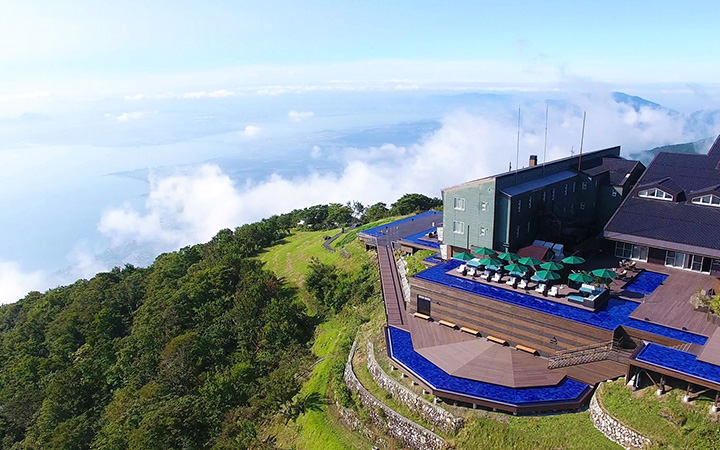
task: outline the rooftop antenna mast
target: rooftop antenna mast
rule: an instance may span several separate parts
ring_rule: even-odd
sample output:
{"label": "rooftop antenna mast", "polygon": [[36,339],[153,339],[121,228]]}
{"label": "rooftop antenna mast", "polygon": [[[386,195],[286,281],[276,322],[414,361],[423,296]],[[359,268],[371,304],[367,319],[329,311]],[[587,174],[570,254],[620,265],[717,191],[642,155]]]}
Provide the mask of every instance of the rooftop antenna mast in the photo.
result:
{"label": "rooftop antenna mast", "polygon": [[578,168],[578,172],[580,172],[581,168],[582,154],[584,139],[585,128],[586,118],[586,111],[584,111],[583,118],[583,122],[581,136],[580,151],[579,155]]}
{"label": "rooftop antenna mast", "polygon": [[546,155],[547,151],[547,147],[548,125],[548,116],[549,106],[546,102],[546,116],[545,131],[544,146],[542,171],[544,177],[545,171]]}
{"label": "rooftop antenna mast", "polygon": [[518,115],[517,136],[516,158],[515,175],[516,175],[515,179],[516,184],[517,182],[518,177],[519,159],[520,136],[520,130],[521,112],[520,105],[518,108]]}

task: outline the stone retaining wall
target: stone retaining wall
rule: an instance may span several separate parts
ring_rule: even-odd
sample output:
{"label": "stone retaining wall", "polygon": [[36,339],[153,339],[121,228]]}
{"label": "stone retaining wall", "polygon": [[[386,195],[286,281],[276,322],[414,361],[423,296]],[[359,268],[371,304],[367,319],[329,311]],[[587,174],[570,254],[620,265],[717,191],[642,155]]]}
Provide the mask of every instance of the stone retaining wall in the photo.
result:
{"label": "stone retaining wall", "polygon": [[371,420],[377,427],[385,430],[389,436],[402,441],[408,448],[416,450],[438,450],[446,448],[446,444],[443,438],[429,430],[409,420],[386,405],[375,397],[359,382],[352,368],[352,361],[356,347],[356,341],[352,347],[345,367],[344,380],[348,388],[353,392],[357,393],[362,407],[366,409]]}
{"label": "stone retaining wall", "polygon": [[367,347],[367,366],[370,373],[376,383],[384,390],[390,393],[393,398],[407,406],[408,408],[421,415],[430,423],[447,432],[457,432],[464,424],[464,419],[456,416],[443,408],[426,400],[392,378],[383,370],[377,362],[374,353],[374,348],[372,342],[368,342]]}
{"label": "stone retaining wall", "polygon": [[595,428],[602,432],[608,438],[628,450],[633,449],[641,449],[651,445],[651,440],[632,430],[609,415],[602,407],[596,398],[601,388],[602,382],[592,397],[589,406],[590,415]]}

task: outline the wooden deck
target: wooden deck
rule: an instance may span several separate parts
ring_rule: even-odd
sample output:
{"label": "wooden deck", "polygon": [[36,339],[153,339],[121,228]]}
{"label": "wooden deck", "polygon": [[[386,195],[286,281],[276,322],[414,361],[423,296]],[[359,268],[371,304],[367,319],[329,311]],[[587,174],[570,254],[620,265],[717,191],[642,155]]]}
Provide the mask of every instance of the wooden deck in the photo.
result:
{"label": "wooden deck", "polygon": [[707,320],[706,313],[696,311],[689,302],[689,297],[699,289],[709,289],[713,287],[714,278],[709,275],[703,274],[651,264],[641,264],[648,270],[668,274],[669,276],[662,285],[657,288],[653,293],[643,298],[642,302],[630,316],[632,318],[662,325],[680,330],[687,331],[708,337],[712,335],[718,327]]}
{"label": "wooden deck", "polygon": [[627,365],[619,362],[609,360],[593,362],[580,365],[565,367],[552,370],[561,373],[568,377],[590,385],[594,385],[600,382],[621,377],[626,375]]}
{"label": "wooden deck", "polygon": [[700,351],[697,360],[720,366],[720,328],[717,328],[713,334]]}
{"label": "wooden deck", "polygon": [[525,353],[510,347],[504,346],[455,330],[437,324],[412,317],[408,322],[415,350],[434,364],[453,376],[515,388],[557,385],[564,378],[565,374],[556,370],[552,371],[547,368],[547,359]]}
{"label": "wooden deck", "polygon": [[407,318],[405,308],[401,286],[392,250],[390,246],[380,246],[377,248],[378,254],[378,260],[380,268],[381,285],[387,320],[387,324],[406,329]]}

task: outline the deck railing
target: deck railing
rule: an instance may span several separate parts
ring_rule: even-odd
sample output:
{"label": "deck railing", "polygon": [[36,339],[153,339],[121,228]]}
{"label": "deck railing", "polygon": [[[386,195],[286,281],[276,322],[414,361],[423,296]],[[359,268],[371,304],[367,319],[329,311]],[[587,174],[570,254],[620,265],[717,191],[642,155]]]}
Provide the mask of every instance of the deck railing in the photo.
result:
{"label": "deck railing", "polygon": [[558,351],[555,355],[549,358],[548,363],[548,368],[553,369],[607,360],[622,362],[628,358],[633,351],[622,348],[621,342],[617,340],[605,342]]}

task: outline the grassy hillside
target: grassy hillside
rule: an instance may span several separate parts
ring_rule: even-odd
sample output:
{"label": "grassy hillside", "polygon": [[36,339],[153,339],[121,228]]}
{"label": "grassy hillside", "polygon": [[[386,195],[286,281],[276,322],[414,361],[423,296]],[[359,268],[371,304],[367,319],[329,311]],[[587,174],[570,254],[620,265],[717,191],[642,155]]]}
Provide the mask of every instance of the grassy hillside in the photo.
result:
{"label": "grassy hillside", "polygon": [[[310,261],[313,257],[326,264],[336,264],[344,270],[354,271],[370,261],[373,254],[365,251],[363,243],[355,239],[344,246],[349,257],[343,258],[340,252],[330,252],[322,247],[323,236],[336,234],[339,230],[326,231],[297,231],[277,245],[268,248],[259,258],[265,263],[267,268],[298,286],[310,309],[316,311],[320,307],[304,289],[304,278],[308,273]],[[302,394],[318,393],[323,396],[329,396],[331,380],[337,385],[357,328],[369,319],[371,313],[383,307],[379,297],[375,297],[364,304],[347,307],[316,328],[312,352],[319,362],[315,366],[309,379],[302,387]],[[321,409],[309,411],[290,424],[275,423],[266,432],[277,435],[278,446],[287,448],[292,446],[304,450],[324,449],[329,450],[350,450],[371,448],[370,444],[359,435],[348,431],[337,422],[334,405],[323,405]]]}
{"label": "grassy hillside", "polygon": [[622,380],[604,385],[599,397],[602,404],[611,415],[655,442],[655,448],[686,449],[716,449],[720,444],[720,418],[708,415],[712,401],[704,396],[688,404],[681,402],[685,392],[682,388],[669,391],[661,397],[656,396],[654,387],[647,388],[634,393]]}

